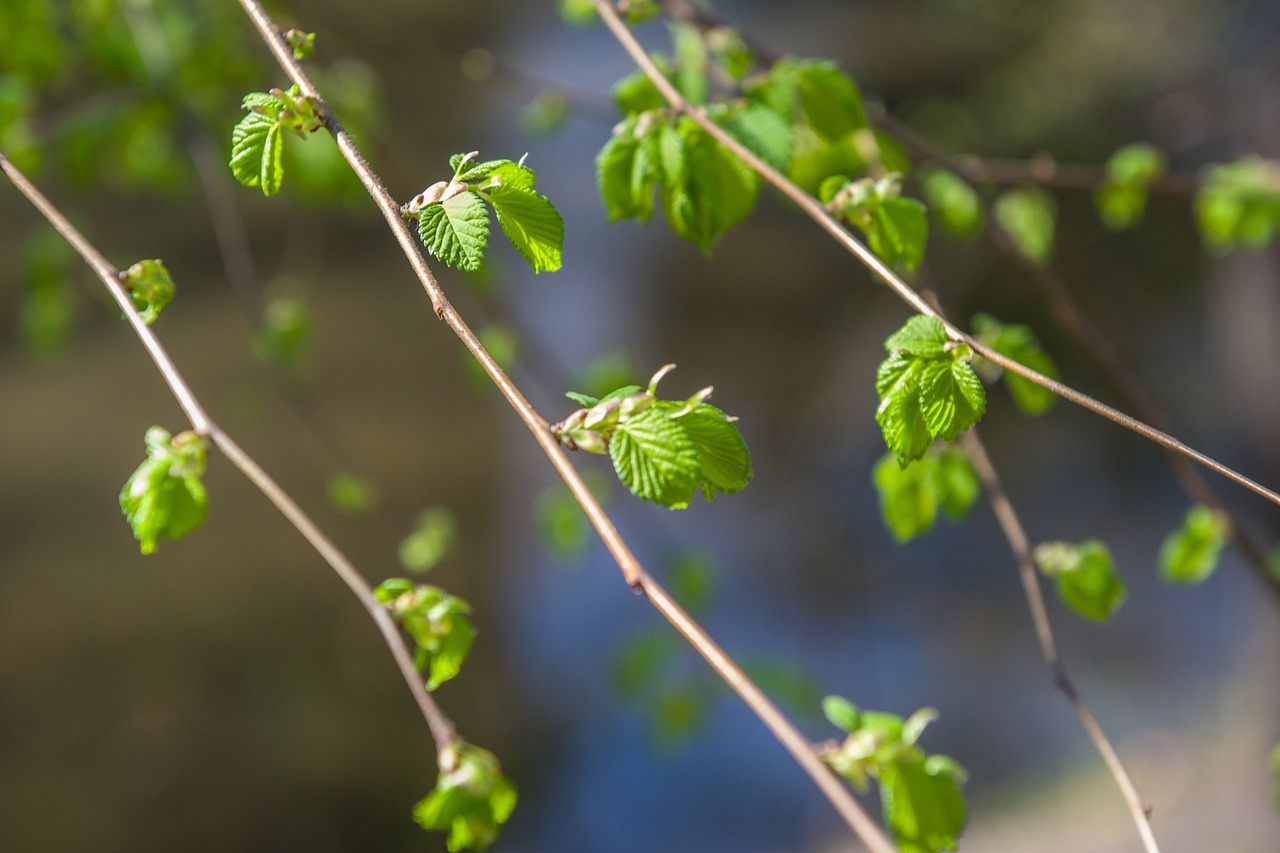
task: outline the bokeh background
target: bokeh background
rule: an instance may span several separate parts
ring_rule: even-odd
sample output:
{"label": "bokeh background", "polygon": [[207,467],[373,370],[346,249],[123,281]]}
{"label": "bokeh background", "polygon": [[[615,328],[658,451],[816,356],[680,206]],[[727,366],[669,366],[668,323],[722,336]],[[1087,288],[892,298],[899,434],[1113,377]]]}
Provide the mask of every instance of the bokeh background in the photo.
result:
{"label": "bokeh background", "polygon": [[[161,256],[180,287],[156,329],[215,418],[284,484],[373,581],[404,574],[397,551],[425,508],[446,507],[455,528],[449,551],[427,579],[472,602],[479,635],[470,663],[437,696],[470,740],[496,751],[522,794],[498,850],[572,853],[846,851],[856,844],[785,752],[623,583],[600,545],[576,538],[553,472],[506,405],[474,375],[357,184],[334,166],[325,137],[290,146],[284,193],[272,200],[234,184],[224,164],[242,93],[285,83],[235,3],[13,2],[0,9],[2,142],[118,266]],[[1008,549],[985,507],[904,547],[883,529],[869,473],[884,449],[874,418],[874,368],[907,310],[815,228],[771,195],[706,258],[660,223],[606,225],[591,160],[616,122],[607,89],[632,66],[604,30],[567,27],[552,3],[320,1],[274,6],[281,21],[317,32],[319,81],[399,199],[445,176],[450,153],[528,159],[567,222],[564,270],[535,278],[502,246],[484,277],[440,273],[465,317],[514,350],[513,375],[549,420],[572,409],[562,392],[679,363],[663,387],[677,396],[714,382],[716,404],[740,417],[757,475],[746,492],[672,514],[610,488],[606,460],[583,457],[640,557],[696,608],[713,635],[753,670],[815,740],[835,735],[816,710],[827,692],[898,714],[933,705],[942,714],[923,742],[969,768],[970,851],[1123,851],[1139,846],[1119,795],[1040,659]],[[17,193],[0,187],[0,849],[16,851],[444,850],[408,818],[436,776],[429,735],[368,618],[307,545],[228,464],[211,454],[207,526],[143,559],[116,503],[150,425],[187,426],[120,316]],[[836,59],[874,100],[954,153],[1097,163],[1136,139],[1163,147],[1180,173],[1251,153],[1280,158],[1280,6],[1263,0],[922,0],[767,3],[723,1],[715,9],[779,53]],[[1151,445],[1065,403],[1036,421],[1018,415],[998,388],[981,428],[1033,539],[1105,539],[1131,594],[1109,625],[1086,625],[1051,601],[1067,664],[1152,805],[1165,851],[1276,851],[1280,833],[1268,756],[1280,735],[1279,610],[1235,550],[1201,588],[1170,588],[1156,579],[1156,552],[1189,506]],[[1276,249],[1214,257],[1204,251],[1186,200],[1154,198],[1143,228],[1117,236],[1100,226],[1087,193],[1061,192],[1056,270],[1184,440],[1271,485],[1280,481]],[[1034,326],[1071,384],[1111,400],[1016,270],[984,240],[961,245],[934,234],[923,274],[958,318],[982,311]],[[1268,547],[1279,533],[1276,508],[1224,484],[1226,503]],[[559,103],[569,108],[555,132],[538,131]],[[641,28],[648,45],[666,48],[663,26]]]}

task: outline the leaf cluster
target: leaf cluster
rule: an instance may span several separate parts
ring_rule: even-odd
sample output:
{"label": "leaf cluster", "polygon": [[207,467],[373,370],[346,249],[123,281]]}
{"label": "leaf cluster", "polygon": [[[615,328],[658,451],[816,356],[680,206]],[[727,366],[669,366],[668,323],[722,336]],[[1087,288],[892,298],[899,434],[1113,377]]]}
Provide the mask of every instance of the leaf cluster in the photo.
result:
{"label": "leaf cluster", "polygon": [[747,444],[730,416],[706,402],[712,389],[706,387],[685,401],[659,400],[656,395],[658,381],[675,366],[667,364],[653,376],[647,389],[627,385],[599,398],[570,392],[567,396],[583,406],[550,428],[558,440],[568,448],[609,455],[620,481],[636,496],[673,510],[685,508],[699,489],[708,501],[718,493],[734,494],[744,488],[753,474]]}
{"label": "leaf cluster", "polygon": [[440,751],[438,760],[440,769],[437,786],[414,807],[414,820],[427,831],[448,832],[447,846],[450,851],[487,849],[497,838],[501,827],[511,815],[517,803],[517,791],[513,783],[503,775],[500,764],[492,753],[458,739]]}
{"label": "leaf cluster", "polygon": [[942,322],[932,317],[917,314],[885,341],[888,356],[877,369],[876,386],[880,402],[876,414],[888,447],[894,454],[900,467],[904,468],[912,461],[923,457],[934,439],[953,440],[980,420],[986,409],[986,397],[982,384],[970,363],[974,353],[967,344],[950,341]]}
{"label": "leaf cluster", "polygon": [[120,273],[121,282],[129,293],[135,306],[141,313],[141,317],[146,324],[151,325],[158,317],[160,312],[173,298],[175,291],[175,284],[161,261],[157,259],[141,260],[130,266],[127,270]]}
{"label": "leaf cluster", "polygon": [[928,220],[925,206],[919,201],[901,196],[901,174],[891,173],[879,179],[865,178],[853,182],[842,174],[829,177],[820,185],[819,198],[837,217],[852,224],[865,234],[870,248],[887,264],[911,271],[918,268],[924,256],[928,233]]}
{"label": "leaf cluster", "polygon": [[304,138],[322,127],[323,123],[314,100],[301,94],[300,88],[296,83],[287,90],[275,88],[266,93],[256,92],[245,95],[242,106],[250,112],[233,129],[230,167],[237,180],[245,186],[258,186],[267,197],[273,196],[279,191],[283,180],[283,130],[289,130]]}
{"label": "leaf cluster", "polygon": [[205,470],[207,439],[191,430],[174,436],[159,426],[154,426],[146,431],[145,440],[147,458],[126,481],[119,495],[121,509],[132,527],[143,555],[155,552],[160,536],[176,540],[202,526],[207,517],[207,494],[201,478]]}
{"label": "leaf cluster", "polygon": [[932,448],[922,457],[901,468],[892,452],[881,458],[873,471],[873,479],[878,495],[882,517],[887,528],[899,542],[906,542],[933,529],[940,508],[952,522],[958,521],[964,517],[980,493],[981,487],[968,455],[958,447],[948,447],[940,451]]}
{"label": "leaf cluster", "polygon": [[1106,622],[1123,603],[1127,595],[1126,586],[1115,570],[1113,559],[1105,544],[1097,540],[1090,540],[1077,544],[1062,542],[1048,542],[1040,544],[1034,551],[1034,560],[1041,573],[1056,580],[1058,592],[1063,601],[1080,616],[1094,622]]}
{"label": "leaf cluster", "polygon": [[469,271],[480,270],[488,243],[490,224],[488,206],[492,208],[505,235],[535,273],[559,270],[564,238],[563,220],[554,206],[546,197],[535,191],[536,175],[523,161],[497,160],[473,163],[478,151],[451,156],[452,179],[431,185],[402,208],[404,217],[418,220],[419,234],[428,253],[450,266]]}
{"label": "leaf cluster", "polygon": [[[1033,330],[1028,326],[1021,324],[1004,324],[988,314],[977,314],[972,321],[974,335],[980,342],[1003,355],[1051,379],[1059,379],[1059,373],[1056,363],[1042,348]],[[1017,408],[1025,414],[1035,416],[1048,411],[1058,399],[1054,392],[1017,374],[1005,370],[979,356],[978,371],[993,377],[1001,376]]]}
{"label": "leaf cluster", "polygon": [[373,591],[377,600],[385,606],[416,642],[415,661],[419,669],[428,674],[427,690],[433,690],[457,675],[473,644],[475,631],[467,615],[471,611],[468,603],[433,586],[417,585],[408,579],[394,578],[383,582]]}
{"label": "leaf cluster", "polygon": [[925,728],[939,716],[933,708],[921,709],[905,719],[894,714],[861,710],[840,696],[828,696],[823,702],[823,710],[828,720],[847,734],[843,742],[829,744],[822,750],[824,760],[859,792],[866,792],[871,779],[878,781],[884,817],[903,853],[937,853],[955,848],[966,821],[966,807],[960,787],[968,776],[959,764],[947,756],[927,754],[916,745]]}

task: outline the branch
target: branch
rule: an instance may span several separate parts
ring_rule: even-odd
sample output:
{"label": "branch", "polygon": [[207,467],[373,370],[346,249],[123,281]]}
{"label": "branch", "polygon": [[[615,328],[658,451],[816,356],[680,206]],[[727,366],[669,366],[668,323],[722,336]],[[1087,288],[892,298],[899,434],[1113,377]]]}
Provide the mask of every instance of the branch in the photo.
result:
{"label": "branch", "polygon": [[290,496],[226,433],[210,418],[153,331],[141,318],[130,297],[121,284],[120,273],[0,151],[0,168],[18,189],[84,260],[106,287],[145,348],[196,432],[209,437],[228,459],[290,522],[343,581],[374,620],[431,731],[437,750],[442,751],[457,739],[456,727],[443,713],[425,687],[404,638],[390,613],[376,600],[371,587],[350,561],[319,529]]}
{"label": "branch", "polygon": [[1036,573],[1029,540],[976,431],[972,430],[961,438],[989,497],[989,501],[1018,564],[1019,576],[1042,654],[1052,673],[1054,684],[1066,697],[1118,785],[1148,853],[1159,853],[1159,848],[1150,824],[1149,811],[1110,741],[1078,692],[1069,676],[1058,649]]}
{"label": "branch", "polygon": [[946,320],[886,264],[844,228],[821,203],[762,160],[698,109],[689,104],[663,75],[606,0],[591,0],[610,30],[675,110],[687,116],[798,207],[866,266],[904,301],[918,312],[939,319],[952,339],[966,343],[976,352],[1004,368],[1140,435],[1168,450],[1187,457],[1280,506],[1280,494],[1185,444],[1172,436],[1068,386],[1043,375],[993,350]]}
{"label": "branch", "polygon": [[643,568],[549,430],[549,423],[539,414],[491,356],[452,305],[423,257],[418,241],[401,215],[400,208],[293,56],[278,28],[256,0],[239,0],[275,58],[302,93],[316,102],[317,110],[342,153],[378,207],[427,294],[438,317],[460,338],[523,422],[584,511],[620,569],[627,584],[644,595],[743,700],[812,779],[850,827],[874,853],[893,853],[894,847],[883,832],[818,755],[810,743],[742,670]]}

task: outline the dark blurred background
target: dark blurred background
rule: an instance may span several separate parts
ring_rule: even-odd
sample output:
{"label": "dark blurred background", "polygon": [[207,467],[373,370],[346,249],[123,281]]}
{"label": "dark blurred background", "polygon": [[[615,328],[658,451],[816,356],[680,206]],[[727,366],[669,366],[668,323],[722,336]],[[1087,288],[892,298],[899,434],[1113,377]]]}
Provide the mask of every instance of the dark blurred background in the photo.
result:
{"label": "dark blurred background", "polygon": [[[471,601],[480,635],[464,672],[436,695],[470,740],[497,752],[522,800],[496,849],[561,853],[851,850],[855,842],[782,748],[628,589],[598,543],[578,540],[552,470],[510,410],[476,375],[425,297],[377,214],[320,136],[289,147],[285,189],[275,200],[235,184],[224,164],[242,93],[285,83],[235,3],[13,3],[0,25],[25,50],[0,59],[0,99],[37,117],[0,141],[118,266],[161,256],[179,284],[156,329],[214,417],[283,483],[374,582],[405,573],[396,552],[425,507],[447,507],[456,530],[448,554],[425,579]],[[900,715],[930,705],[942,714],[923,742],[969,769],[970,851],[1122,851],[1139,847],[1119,794],[1040,659],[1009,551],[986,506],[903,547],[882,526],[869,473],[885,449],[874,419],[874,367],[908,310],[810,223],[770,195],[706,257],[655,222],[606,225],[592,159],[616,121],[607,89],[632,66],[604,29],[566,26],[551,3],[326,1],[275,6],[280,22],[318,33],[318,81],[400,200],[444,177],[453,152],[528,159],[567,222],[564,270],[535,278],[505,246],[483,278],[441,270],[441,281],[471,323],[514,348],[513,375],[551,421],[571,411],[561,392],[678,363],[663,389],[678,397],[714,382],[716,404],[740,417],[757,475],[746,492],[672,514],[605,487],[611,512],[643,561],[695,606],[712,634],[753,670],[815,740],[835,735],[816,708],[827,692]],[[301,538],[215,453],[209,464],[210,519],[202,530],[143,559],[117,505],[118,489],[142,458],[145,429],[187,425],[119,314],[15,191],[0,190],[0,850],[444,850],[409,818],[436,778],[430,737],[368,617]],[[1264,0],[922,0],[770,3],[724,1],[715,10],[781,54],[830,57],[855,76],[867,97],[955,153],[1098,163],[1133,140],[1157,144],[1181,173],[1250,153],[1280,158],[1280,6]],[[1165,851],[1277,851],[1280,833],[1267,757],[1279,737],[1278,609],[1236,550],[1201,588],[1172,588],[1157,581],[1156,552],[1189,506],[1151,444],[1064,403],[1036,421],[1018,415],[998,388],[981,429],[1033,539],[1105,539],[1131,592],[1112,623],[1092,626],[1050,602],[1068,666],[1147,797]],[[1144,227],[1118,236],[1101,227],[1087,192],[1062,192],[1055,269],[1185,441],[1272,486],[1280,482],[1276,251],[1206,254],[1187,200],[1153,198]],[[956,318],[982,311],[1033,325],[1070,384],[1112,401],[1015,268],[984,240],[962,245],[933,234],[923,275]],[[1277,508],[1224,483],[1225,501],[1268,548],[1277,538]],[[552,134],[537,131],[563,101],[569,114]],[[641,28],[646,44],[668,48],[662,24]],[[608,461],[584,456],[579,464],[609,483]],[[263,311],[299,315],[265,335]],[[44,42],[31,8],[53,16]]]}

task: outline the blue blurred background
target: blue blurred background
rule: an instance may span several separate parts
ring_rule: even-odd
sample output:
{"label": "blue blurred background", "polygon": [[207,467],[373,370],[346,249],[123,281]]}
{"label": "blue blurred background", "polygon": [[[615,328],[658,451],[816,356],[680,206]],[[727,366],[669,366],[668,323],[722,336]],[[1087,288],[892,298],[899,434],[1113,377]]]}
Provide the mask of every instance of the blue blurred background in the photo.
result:
{"label": "blue blurred background", "polygon": [[[118,266],[161,256],[180,288],[156,329],[213,415],[299,499],[372,581],[403,574],[396,551],[424,507],[447,506],[457,527],[451,551],[427,579],[472,602],[479,637],[468,666],[437,697],[469,739],[497,752],[522,798],[497,850],[572,853],[849,851],[856,843],[786,753],[625,584],[599,543],[549,545],[544,529],[563,502],[554,473],[499,395],[477,380],[359,187],[327,158],[325,137],[292,146],[284,193],[272,201],[234,184],[223,163],[242,93],[284,83],[235,4],[16,3],[9,27],[33,4],[55,16],[47,69],[0,59],[4,93],[28,74],[40,91],[28,135],[0,137]],[[1115,852],[1139,847],[1119,794],[1040,658],[1010,554],[987,507],[902,547],[883,528],[869,473],[885,449],[874,419],[874,368],[907,310],[816,228],[771,195],[706,258],[660,223],[606,225],[592,161],[616,120],[607,91],[632,65],[605,30],[563,24],[552,3],[328,1],[276,6],[280,21],[317,32],[319,80],[395,195],[403,200],[445,176],[452,152],[527,159],[567,222],[564,270],[535,278],[505,246],[482,279],[442,270],[442,283],[472,324],[515,341],[514,377],[550,421],[574,408],[562,395],[607,374],[641,380],[667,361],[680,365],[663,387],[677,398],[710,383],[751,444],[756,478],[745,492],[673,514],[603,486],[611,513],[643,561],[690,602],[713,635],[763,682],[815,741],[835,736],[816,705],[828,692],[903,715],[928,705],[941,712],[923,742],[970,770],[968,850]],[[226,462],[210,456],[208,525],[143,560],[115,501],[152,424],[184,429],[180,412],[88,272],[69,260],[16,192],[0,194],[0,850],[444,850],[408,818],[436,777],[429,735],[367,616],[302,540]],[[1132,140],[1157,144],[1181,173],[1249,153],[1280,158],[1280,6],[1261,0],[924,0],[769,3],[725,1],[715,10],[779,53],[834,58],[874,101],[955,153],[1098,163]],[[1280,850],[1268,756],[1280,735],[1279,610],[1236,550],[1202,588],[1172,588],[1157,581],[1156,552],[1189,505],[1150,444],[1064,403],[1036,421],[1020,416],[997,389],[981,429],[1033,540],[1105,539],[1131,592],[1109,625],[1089,625],[1050,602],[1068,666],[1150,802],[1165,851]],[[1276,248],[1213,258],[1202,247],[1187,200],[1154,198],[1144,227],[1118,236],[1099,225],[1088,192],[1062,192],[1055,269],[1185,441],[1270,485],[1280,482]],[[1034,327],[1072,385],[1112,399],[1014,268],[984,240],[961,245],[934,234],[922,275],[957,318],[983,311]],[[309,306],[312,334],[293,371],[275,371],[254,354],[262,309],[282,299]],[[1226,504],[1269,547],[1278,533],[1276,508],[1224,484]],[[368,487],[366,512],[340,512],[326,494],[337,472],[357,474]],[[138,52],[129,62],[104,59],[75,39],[85,19]],[[203,55],[197,71],[137,81],[168,45]],[[248,231],[247,256],[216,231],[220,195]],[[531,103],[569,107],[554,133],[533,133]],[[609,483],[607,460],[584,456],[579,465]],[[650,47],[668,48],[663,25],[640,28]],[[174,90],[191,96],[186,118],[165,105]]]}

